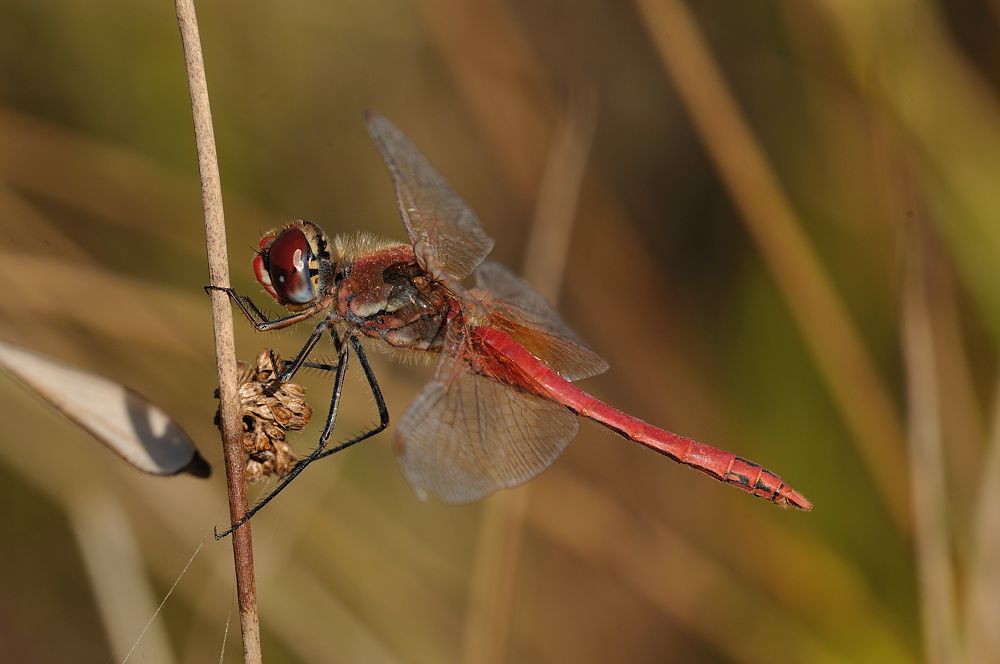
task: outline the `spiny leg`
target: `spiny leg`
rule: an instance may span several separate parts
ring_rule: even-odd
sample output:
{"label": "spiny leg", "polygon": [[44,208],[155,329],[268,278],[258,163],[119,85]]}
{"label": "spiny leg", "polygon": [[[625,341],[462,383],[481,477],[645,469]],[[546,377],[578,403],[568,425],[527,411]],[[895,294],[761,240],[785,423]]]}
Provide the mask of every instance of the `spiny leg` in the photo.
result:
{"label": "spiny leg", "polygon": [[334,426],[341,398],[348,362],[349,355],[347,346],[342,346],[338,358],[330,409],[324,429],[317,448],[293,467],[290,473],[262,500],[253,507],[228,529],[222,533],[216,532],[214,537],[218,540],[227,536],[250,519],[292,482],[302,470],[323,453],[328,438]]}
{"label": "spiny leg", "polygon": [[[379,412],[379,423],[369,430],[339,443],[334,447],[325,451],[313,460],[322,459],[378,434],[386,429],[389,423],[389,416],[388,409],[373,370],[362,345],[356,336],[349,334],[349,341],[358,357]],[[336,366],[322,363],[308,362],[302,362],[301,366],[327,371],[336,371]],[[331,329],[331,335],[338,351],[342,350],[342,342],[335,330]],[[332,426],[330,431],[325,431],[321,435],[324,442],[332,432]],[[298,463],[306,463],[305,459]]]}
{"label": "spiny leg", "polygon": [[[235,289],[218,287],[209,285],[204,287],[205,291],[217,290],[227,293],[231,299],[236,303],[247,318],[259,331],[264,331],[280,329],[301,321],[316,313],[312,309],[276,319],[268,320],[265,315],[248,297],[238,294]],[[324,319],[316,327],[308,339],[291,362],[283,362],[277,378],[281,383],[288,382],[303,364],[306,358],[318,342],[322,335],[329,327],[331,323],[329,319]],[[273,367],[278,368],[272,351],[271,358]],[[339,350],[339,339],[335,338],[335,342]]]}
{"label": "spiny leg", "polygon": [[[308,368],[320,371],[331,372],[336,372],[337,365],[325,363],[306,361],[301,364],[301,368]],[[289,363],[282,361],[282,369]]]}
{"label": "spiny leg", "polygon": [[299,312],[273,319],[269,319],[249,297],[241,295],[233,288],[227,288],[210,285],[205,285],[204,289],[207,293],[213,290],[225,292],[240,309],[245,316],[258,331],[265,331],[281,329],[306,319],[315,314],[318,309],[314,306]]}
{"label": "spiny leg", "polygon": [[[330,323],[329,319],[323,319],[316,327],[308,339],[299,351],[294,359],[289,362],[283,363],[282,368],[277,378],[281,383],[285,383],[289,381],[304,363],[307,356],[313,349],[320,339],[325,331],[330,328]],[[272,356],[272,366],[276,366],[273,361]],[[335,344],[339,347],[339,343]]]}
{"label": "spiny leg", "polygon": [[329,329],[335,348],[339,355],[343,347],[341,339],[334,328],[330,327],[330,320],[326,319],[315,329],[294,360],[276,362],[273,351],[270,351],[272,366],[276,367],[279,381],[283,383],[289,381],[300,368],[310,368],[330,372],[336,371],[338,365],[333,365],[326,363],[305,361],[305,357],[315,346],[324,331]]}
{"label": "spiny leg", "polygon": [[379,424],[367,431],[352,437],[323,452],[315,460],[321,459],[336,453],[376,435],[386,429],[389,423],[389,415],[388,410],[373,370],[360,342],[354,335],[349,335],[349,340],[358,358],[376,403],[379,413]]}

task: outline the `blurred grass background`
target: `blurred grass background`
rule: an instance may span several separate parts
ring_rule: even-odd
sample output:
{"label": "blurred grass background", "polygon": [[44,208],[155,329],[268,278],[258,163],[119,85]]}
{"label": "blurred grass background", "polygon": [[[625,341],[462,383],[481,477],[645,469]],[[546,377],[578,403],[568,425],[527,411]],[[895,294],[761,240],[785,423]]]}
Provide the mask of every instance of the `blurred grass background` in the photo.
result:
{"label": "blurred grass background", "polygon": [[[995,387],[1000,320],[1000,209],[999,4],[995,0],[741,3],[662,0],[559,2],[429,0],[348,2],[200,3],[199,10],[221,164],[235,286],[256,294],[248,264],[260,232],[298,216],[316,221],[333,234],[360,229],[403,240],[388,177],[360,122],[362,108],[377,108],[412,137],[497,238],[496,257],[530,276],[613,367],[584,386],[637,416],[764,463],[816,502],[812,515],[781,511],[587,425],[562,460],[529,486],[459,509],[416,500],[394,465],[387,435],[317,466],[254,521],[266,661],[492,662],[497,661],[1000,661],[1000,397]],[[5,661],[105,661],[123,658],[200,542],[227,518],[218,435],[212,428],[214,373],[200,203],[187,91],[172,3],[5,0],[0,6],[0,336],[127,383],[174,414],[218,470],[210,481],[141,477],[6,379],[0,382],[6,422],[0,440],[0,491],[9,524],[0,562],[9,574],[0,594],[0,657]],[[133,654],[142,661],[217,661],[233,600],[229,545],[208,541]],[[374,359],[393,416],[398,418],[430,372]],[[340,430],[357,431],[377,416],[359,375],[354,375]],[[259,337],[237,320],[239,357],[250,360],[265,343],[292,352],[306,331]],[[304,379],[318,405],[326,401],[328,384],[316,376]],[[235,620],[224,651],[228,662],[240,659]]]}

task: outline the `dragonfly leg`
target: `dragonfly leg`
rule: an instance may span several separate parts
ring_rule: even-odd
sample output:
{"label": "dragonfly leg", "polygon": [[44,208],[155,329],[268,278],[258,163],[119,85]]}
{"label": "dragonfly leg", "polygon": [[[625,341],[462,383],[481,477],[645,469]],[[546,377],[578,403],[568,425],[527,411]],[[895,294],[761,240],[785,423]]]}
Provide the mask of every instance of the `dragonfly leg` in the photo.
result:
{"label": "dragonfly leg", "polygon": [[207,294],[213,290],[225,292],[240,309],[244,315],[258,331],[266,331],[280,329],[307,319],[316,313],[316,307],[311,307],[302,311],[270,320],[249,297],[239,294],[234,288],[227,288],[209,285],[203,287]]}
{"label": "dragonfly leg", "polygon": [[350,335],[349,340],[358,358],[376,403],[379,413],[379,423],[369,430],[341,442],[330,449],[322,452],[316,459],[321,459],[336,453],[374,436],[386,429],[389,423],[389,416],[388,409],[372,368],[362,346],[357,337]]}
{"label": "dragonfly leg", "polygon": [[224,538],[248,521],[285,488],[313,461],[321,456],[334,425],[339,407],[348,363],[348,347],[342,345],[338,358],[330,409],[324,429],[318,445],[309,455],[298,462],[292,469],[268,495],[249,510],[229,528],[221,533],[215,532],[216,540]]}
{"label": "dragonfly leg", "polygon": [[[313,349],[320,339],[325,331],[330,328],[330,323],[329,319],[325,319],[319,323],[293,360],[283,363],[281,370],[277,377],[281,383],[285,383],[289,381],[304,363],[307,356]],[[338,352],[340,345],[336,339],[335,343],[338,347]],[[272,366],[277,366],[273,361],[272,356]],[[335,340],[336,336],[334,332]]]}
{"label": "dragonfly leg", "polygon": [[[301,364],[301,368],[308,368],[328,372],[336,372],[337,365],[333,364],[317,362],[306,361]],[[283,363],[282,366],[283,367],[288,363]]]}
{"label": "dragonfly leg", "polygon": [[224,532],[215,534],[216,539],[223,539],[251,518],[281,491],[311,463],[336,453],[374,436],[386,429],[389,423],[389,412],[382,393],[363,347],[355,335],[349,335],[349,343],[357,355],[374,398],[379,412],[379,423],[369,430],[341,442],[327,451],[326,445],[332,433],[335,424],[347,368],[348,350],[334,330],[329,329],[338,350],[338,363],[335,367],[327,364],[301,361],[298,365],[336,372],[330,409],[317,447],[306,457],[300,460],[274,490],[247,512],[243,517]]}
{"label": "dragonfly leg", "polygon": [[[332,364],[320,362],[304,361],[300,363],[300,367],[315,369],[320,371],[335,372],[337,368],[337,364]],[[341,340],[335,329],[331,327],[329,330],[337,352],[339,356],[342,349],[343,345]],[[282,362],[282,371],[286,370],[290,363],[288,362]]]}

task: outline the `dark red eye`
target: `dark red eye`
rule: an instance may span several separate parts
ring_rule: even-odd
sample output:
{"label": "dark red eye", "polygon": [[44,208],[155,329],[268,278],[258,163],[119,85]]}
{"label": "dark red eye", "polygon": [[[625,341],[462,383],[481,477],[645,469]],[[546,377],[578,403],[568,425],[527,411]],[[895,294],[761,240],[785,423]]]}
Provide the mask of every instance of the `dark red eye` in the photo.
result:
{"label": "dark red eye", "polygon": [[306,304],[312,301],[315,297],[310,271],[310,264],[314,258],[307,238],[299,228],[291,227],[281,232],[267,249],[267,269],[272,288],[285,303]]}

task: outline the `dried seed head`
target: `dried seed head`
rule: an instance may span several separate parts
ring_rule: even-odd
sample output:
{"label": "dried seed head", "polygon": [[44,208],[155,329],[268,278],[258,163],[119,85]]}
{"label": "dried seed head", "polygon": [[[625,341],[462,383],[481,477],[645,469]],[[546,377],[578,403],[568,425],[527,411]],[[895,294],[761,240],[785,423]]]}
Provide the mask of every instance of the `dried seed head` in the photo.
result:
{"label": "dried seed head", "polygon": [[[280,357],[272,351],[265,349],[258,354],[255,364],[240,362],[239,391],[243,429],[242,444],[247,457],[246,473],[248,481],[256,481],[275,475],[282,477],[288,474],[296,463],[296,456],[285,439],[285,431],[300,430],[306,426],[312,414],[312,409],[305,399],[305,388],[298,384],[277,382],[275,364],[281,365]],[[217,410],[215,424],[220,425],[220,416]]]}

